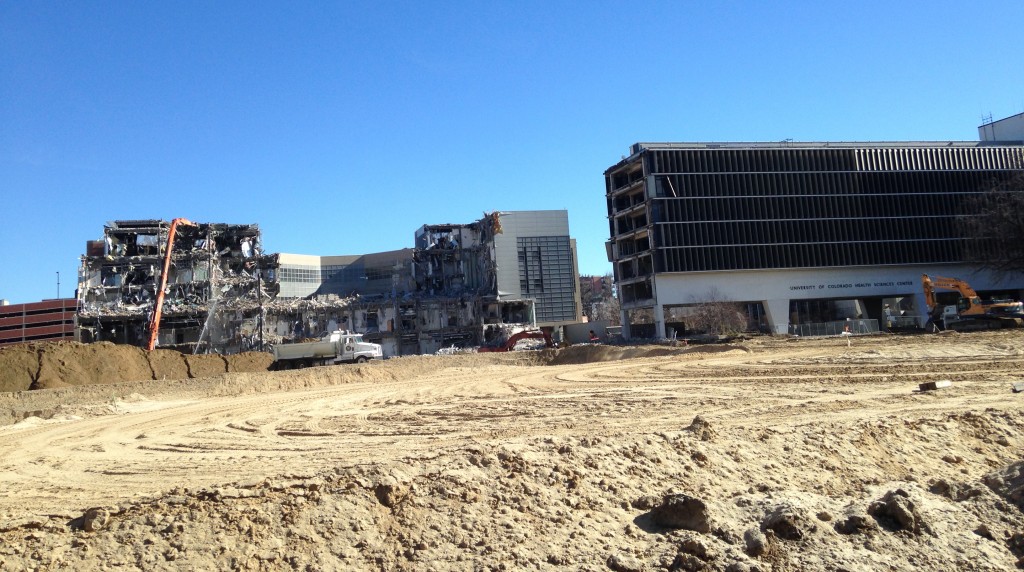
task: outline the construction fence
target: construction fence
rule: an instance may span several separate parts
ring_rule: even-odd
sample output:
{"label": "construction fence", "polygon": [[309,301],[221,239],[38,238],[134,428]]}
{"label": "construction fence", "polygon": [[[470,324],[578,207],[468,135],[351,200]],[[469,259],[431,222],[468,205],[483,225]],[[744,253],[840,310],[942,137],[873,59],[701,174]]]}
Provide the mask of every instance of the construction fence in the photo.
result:
{"label": "construction fence", "polygon": [[789,330],[789,334],[803,337],[818,336],[859,335],[879,333],[879,327],[878,320],[872,319],[857,319],[855,320],[846,320],[817,323],[791,324]]}

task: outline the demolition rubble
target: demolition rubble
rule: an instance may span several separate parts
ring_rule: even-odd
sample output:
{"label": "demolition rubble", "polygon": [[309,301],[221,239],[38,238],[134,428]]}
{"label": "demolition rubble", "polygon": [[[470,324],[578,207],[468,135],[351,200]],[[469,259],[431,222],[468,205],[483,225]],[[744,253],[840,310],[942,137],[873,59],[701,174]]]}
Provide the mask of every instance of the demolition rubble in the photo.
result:
{"label": "demolition rubble", "polygon": [[366,331],[366,339],[384,346],[386,354],[395,355],[434,353],[444,348],[496,345],[517,331],[535,325],[533,300],[499,296],[497,263],[494,256],[494,237],[502,232],[498,213],[492,213],[479,221],[466,225],[425,225],[417,231],[411,259],[395,270],[395,282],[406,287],[359,299],[353,302],[354,315],[364,317],[362,322],[356,321],[356,331]]}
{"label": "demolition rubble", "polygon": [[[531,271],[530,260],[543,256],[572,262],[574,258],[564,211],[538,211],[544,216],[563,214],[565,239],[537,246],[519,236],[503,236],[502,219],[529,221],[532,212],[490,213],[470,224],[425,225],[415,233],[415,248],[349,257],[324,257],[263,253],[261,232],[256,224],[191,223],[172,229],[172,223],[160,219],[107,222],[102,240],[89,241],[79,272],[78,339],[83,342],[105,341],[145,346],[166,259],[169,259],[157,345],[190,353],[232,353],[267,350],[274,345],[316,338],[338,329],[353,330],[382,345],[386,356],[434,353],[445,348],[497,345],[518,331],[540,327],[549,328],[580,321],[577,271],[573,262],[556,274]],[[544,292],[560,293],[559,305],[545,304]]]}
{"label": "demolition rubble", "polygon": [[[275,255],[262,255],[259,227],[255,225],[199,224],[179,227],[171,249],[163,313],[158,340],[160,346],[220,353],[234,353],[257,348],[251,335],[268,309],[263,306],[275,298],[276,283],[263,277],[272,277],[277,264]],[[79,339],[84,342],[106,341],[143,346],[154,305],[167,246],[170,223],[161,220],[112,221],[105,226],[103,240],[87,242],[87,253],[82,259],[79,275]]]}

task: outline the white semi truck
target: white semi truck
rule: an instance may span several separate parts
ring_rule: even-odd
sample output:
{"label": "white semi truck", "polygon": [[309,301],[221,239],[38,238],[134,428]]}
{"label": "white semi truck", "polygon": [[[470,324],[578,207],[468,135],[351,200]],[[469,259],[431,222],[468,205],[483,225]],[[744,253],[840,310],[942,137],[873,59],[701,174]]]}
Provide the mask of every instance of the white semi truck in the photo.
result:
{"label": "white semi truck", "polygon": [[370,360],[383,358],[381,345],[363,341],[362,334],[338,330],[325,335],[320,341],[315,342],[288,344],[281,344],[273,346],[274,370],[291,369],[320,365],[344,363],[362,363]]}

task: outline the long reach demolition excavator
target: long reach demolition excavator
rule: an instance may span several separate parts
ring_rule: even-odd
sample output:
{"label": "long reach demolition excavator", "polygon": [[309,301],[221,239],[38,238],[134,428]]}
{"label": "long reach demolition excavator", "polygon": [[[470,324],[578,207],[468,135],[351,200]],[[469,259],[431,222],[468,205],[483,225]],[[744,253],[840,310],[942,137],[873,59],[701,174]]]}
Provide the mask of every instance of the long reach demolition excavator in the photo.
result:
{"label": "long reach demolition excavator", "polygon": [[177,218],[172,220],[169,229],[162,270],[154,307],[149,325],[149,338],[146,350],[151,351],[155,348],[157,343],[164,299],[166,290],[170,264],[175,238],[177,228],[179,225],[190,226],[198,226],[194,223],[185,218]]}

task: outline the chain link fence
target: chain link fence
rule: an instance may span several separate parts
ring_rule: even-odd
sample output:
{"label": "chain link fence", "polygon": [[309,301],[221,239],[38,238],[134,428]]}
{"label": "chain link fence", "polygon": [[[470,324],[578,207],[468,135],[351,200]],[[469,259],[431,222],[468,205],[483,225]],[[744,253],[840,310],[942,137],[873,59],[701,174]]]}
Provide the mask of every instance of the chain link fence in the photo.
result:
{"label": "chain link fence", "polygon": [[879,333],[879,327],[878,320],[872,319],[859,319],[853,320],[832,321],[821,323],[790,324],[789,334],[804,337],[815,336],[859,335]]}

